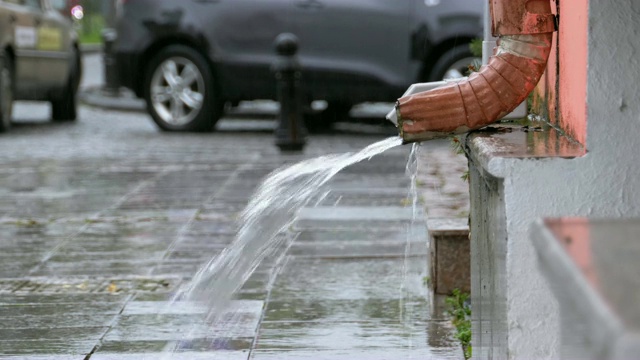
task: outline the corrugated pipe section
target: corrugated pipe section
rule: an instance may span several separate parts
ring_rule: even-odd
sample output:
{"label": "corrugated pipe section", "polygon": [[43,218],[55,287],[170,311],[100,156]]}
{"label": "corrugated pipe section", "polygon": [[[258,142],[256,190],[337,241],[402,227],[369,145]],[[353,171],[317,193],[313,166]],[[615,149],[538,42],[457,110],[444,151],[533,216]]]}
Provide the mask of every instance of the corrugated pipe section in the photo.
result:
{"label": "corrugated pipe section", "polygon": [[462,133],[481,128],[498,120],[516,108],[529,94],[537,84],[545,70],[552,43],[552,35],[555,30],[555,18],[551,11],[550,0],[489,0],[491,6],[493,35],[499,37],[498,46],[487,64],[464,80],[432,90],[400,98],[396,106],[400,136],[407,142],[422,141]]}

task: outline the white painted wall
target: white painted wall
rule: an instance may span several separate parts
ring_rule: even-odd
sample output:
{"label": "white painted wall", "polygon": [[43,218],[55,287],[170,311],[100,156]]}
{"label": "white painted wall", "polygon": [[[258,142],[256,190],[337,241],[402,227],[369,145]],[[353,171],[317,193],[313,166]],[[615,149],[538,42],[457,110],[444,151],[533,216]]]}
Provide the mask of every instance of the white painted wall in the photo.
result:
{"label": "white painted wall", "polygon": [[493,175],[504,179],[504,185],[508,239],[507,269],[508,303],[508,339],[509,357],[515,359],[556,358],[560,339],[556,303],[537,267],[536,255],[529,236],[530,229],[535,219],[543,217],[576,216],[587,216],[595,218],[613,218],[640,217],[640,87],[640,0],[601,1],[591,0],[589,9],[588,110],[587,156],[575,159],[493,159],[484,165]]}

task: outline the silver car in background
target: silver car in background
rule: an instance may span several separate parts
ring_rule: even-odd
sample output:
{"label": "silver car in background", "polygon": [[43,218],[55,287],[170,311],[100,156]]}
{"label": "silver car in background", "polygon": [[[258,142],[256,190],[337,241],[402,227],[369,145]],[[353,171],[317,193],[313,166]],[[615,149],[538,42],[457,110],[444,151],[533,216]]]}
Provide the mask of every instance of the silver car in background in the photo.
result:
{"label": "silver car in background", "polygon": [[70,121],[76,119],[76,95],[81,75],[81,60],[78,48],[78,39],[70,20],[53,8],[48,0],[0,0],[0,133],[10,129],[13,100],[49,101],[52,106],[52,120],[57,121]]}
{"label": "silver car in background", "polygon": [[482,20],[483,0],[118,0],[117,37],[114,47],[120,83],[146,100],[148,111],[160,129],[174,131],[210,131],[223,114],[225,104],[235,104],[243,100],[276,99],[276,87],[271,67],[275,60],[274,39],[281,33],[293,33],[299,40],[299,59],[303,68],[302,81],[306,101],[324,100],[327,104],[325,121],[330,122],[347,115],[353,105],[364,102],[381,101],[394,101],[414,82],[440,80],[450,74],[464,74],[473,57],[468,45],[471,40],[482,35]]}

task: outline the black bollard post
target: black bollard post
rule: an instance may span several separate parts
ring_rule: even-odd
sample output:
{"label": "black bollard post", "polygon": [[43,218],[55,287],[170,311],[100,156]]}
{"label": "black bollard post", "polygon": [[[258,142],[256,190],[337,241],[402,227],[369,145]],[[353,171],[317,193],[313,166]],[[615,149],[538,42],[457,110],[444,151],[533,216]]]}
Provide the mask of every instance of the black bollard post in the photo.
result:
{"label": "black bollard post", "polygon": [[113,52],[113,45],[117,38],[117,34],[115,30],[111,28],[107,28],[102,31],[101,35],[103,43],[103,55],[104,69],[105,83],[104,90],[109,94],[115,96],[119,95],[119,83],[116,65],[115,56]]}
{"label": "black bollard post", "polygon": [[303,113],[300,89],[301,68],[296,56],[298,48],[298,40],[295,35],[288,33],[283,33],[278,36],[275,41],[275,46],[278,56],[276,61],[273,66],[277,83],[278,99],[280,107],[278,126],[275,132],[275,144],[282,151],[302,151],[305,145],[307,132],[304,126],[303,119]]}

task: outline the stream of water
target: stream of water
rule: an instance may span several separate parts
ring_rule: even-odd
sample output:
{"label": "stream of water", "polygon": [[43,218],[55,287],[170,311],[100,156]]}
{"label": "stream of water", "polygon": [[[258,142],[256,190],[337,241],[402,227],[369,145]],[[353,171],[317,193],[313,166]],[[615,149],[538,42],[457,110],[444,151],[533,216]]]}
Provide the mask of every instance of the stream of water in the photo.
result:
{"label": "stream of water", "polygon": [[259,187],[242,214],[240,221],[241,226],[234,241],[225,249],[198,272],[190,283],[176,294],[172,302],[181,301],[196,302],[206,309],[206,321],[212,324],[221,319],[235,294],[244,284],[264,258],[281,248],[287,237],[277,236],[289,227],[294,219],[297,211],[318,196],[322,186],[344,168],[372,157],[402,144],[400,137],[391,137],[368,146],[356,153],[333,154],[309,159],[275,171],[268,176]]}
{"label": "stream of water", "polygon": [[417,230],[415,228],[419,216],[417,180],[418,166],[417,156],[418,144],[414,143],[410,152],[406,167],[406,174],[410,180],[410,186],[407,198],[410,202],[412,213],[411,221],[407,230],[404,257],[403,267],[402,271],[403,275],[400,291],[401,295],[399,304],[400,308],[400,319],[408,336],[408,341],[407,346],[410,351],[413,347],[413,340],[412,335],[414,331],[412,321],[413,315],[410,307],[406,306],[405,300],[409,297],[409,291],[410,286],[409,281],[411,245],[413,237]]}

